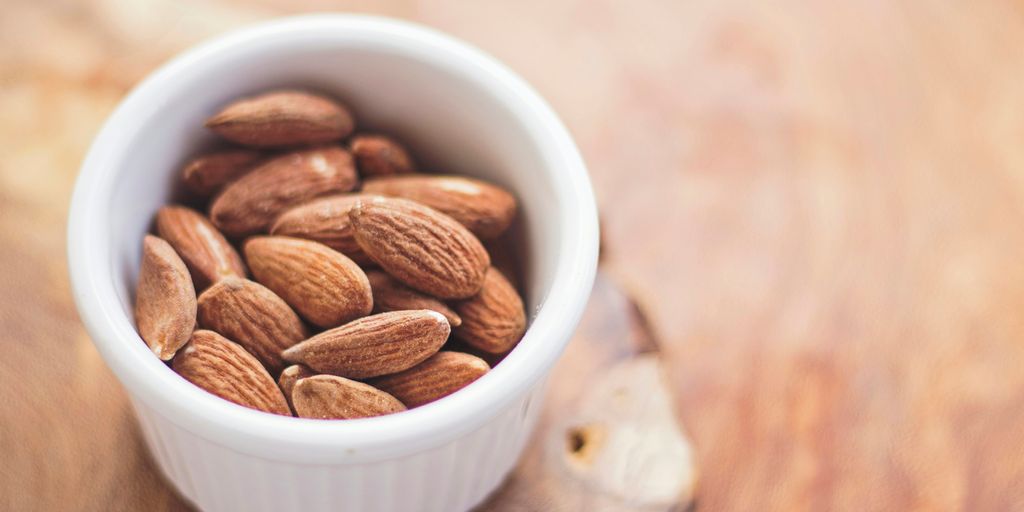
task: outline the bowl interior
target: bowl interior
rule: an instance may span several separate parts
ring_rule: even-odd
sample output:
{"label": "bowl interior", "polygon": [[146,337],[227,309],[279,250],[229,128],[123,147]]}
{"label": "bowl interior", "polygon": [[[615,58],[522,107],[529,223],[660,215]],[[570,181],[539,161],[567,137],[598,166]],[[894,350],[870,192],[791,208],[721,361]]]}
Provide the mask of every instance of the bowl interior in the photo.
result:
{"label": "bowl interior", "polygon": [[205,71],[181,77],[152,110],[135,133],[124,134],[131,139],[116,170],[117,178],[109,217],[115,285],[124,311],[131,315],[134,284],[138,269],[142,236],[150,227],[155,210],[171,201],[184,161],[217,143],[216,137],[203,128],[203,121],[230,100],[281,86],[319,90],[340,99],[354,110],[359,129],[391,133],[409,146],[425,171],[470,175],[496,183],[513,191],[521,204],[515,231],[529,312],[535,309],[549,290],[560,238],[557,222],[549,222],[561,215],[542,154],[532,141],[530,131],[500,100],[465,77],[387,48],[300,46],[247,52]]}

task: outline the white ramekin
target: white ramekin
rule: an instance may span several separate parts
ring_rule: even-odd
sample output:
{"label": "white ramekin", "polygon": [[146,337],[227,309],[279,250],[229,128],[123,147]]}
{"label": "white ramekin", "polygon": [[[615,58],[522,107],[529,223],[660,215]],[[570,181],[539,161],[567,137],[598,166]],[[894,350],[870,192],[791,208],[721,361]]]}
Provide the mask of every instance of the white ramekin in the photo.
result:
{"label": "white ramekin", "polygon": [[[76,304],[96,347],[130,394],[143,435],[160,469],[183,496],[204,510],[267,510],[452,511],[472,508],[494,490],[513,466],[537,419],[545,377],[569,340],[586,303],[595,273],[598,239],[596,210],[584,163],[563,124],[535,91],[506,67],[476,49],[437,32],[408,23],[366,16],[314,15],[280,20],[231,33],[184,53],[145,79],[117,108],[93,143],[78,178],[70,212],[67,254]],[[524,241],[525,280],[531,325],[520,345],[488,375],[454,395],[415,410],[381,418],[331,422],[273,416],[234,405],[190,385],[154,357],[136,333],[130,311],[142,239],[157,208],[170,199],[182,161],[213,142],[202,126],[202,120],[232,98],[278,86],[302,86],[332,93],[352,106],[362,127],[391,131],[407,141],[430,169],[479,176],[513,189],[522,204],[518,228]]]}

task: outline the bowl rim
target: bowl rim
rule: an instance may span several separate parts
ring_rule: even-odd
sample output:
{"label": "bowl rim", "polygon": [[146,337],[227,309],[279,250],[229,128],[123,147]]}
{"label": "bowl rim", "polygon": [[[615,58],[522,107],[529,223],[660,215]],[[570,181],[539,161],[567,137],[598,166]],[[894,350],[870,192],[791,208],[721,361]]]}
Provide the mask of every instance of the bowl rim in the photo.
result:
{"label": "bowl rim", "polygon": [[[95,346],[132,398],[178,426],[238,452],[294,462],[319,463],[350,463],[388,459],[438,446],[480,428],[515,399],[524,397],[544,378],[569,341],[585,307],[595,275],[598,249],[598,222],[594,197],[584,162],[569,133],[552,109],[530,85],[500,62],[476,48],[430,28],[404,21],[374,16],[343,14],[315,14],[283,18],[235,30],[185,51],[149,75],[122,100],[93,141],[76,180],[68,220],[67,258],[75,304]],[[277,416],[249,409],[223,400],[188,383],[152,356],[140,339],[129,316],[122,309],[112,277],[111,244],[93,241],[110,239],[111,196],[118,175],[116,163],[128,147],[126,134],[153,113],[180,73],[202,72],[202,65],[262,46],[323,44],[367,44],[397,51],[470,78],[504,100],[513,114],[525,125],[548,165],[552,187],[564,213],[557,220],[561,237],[553,281],[520,345],[495,368],[472,385],[444,399],[397,415],[333,422]]]}

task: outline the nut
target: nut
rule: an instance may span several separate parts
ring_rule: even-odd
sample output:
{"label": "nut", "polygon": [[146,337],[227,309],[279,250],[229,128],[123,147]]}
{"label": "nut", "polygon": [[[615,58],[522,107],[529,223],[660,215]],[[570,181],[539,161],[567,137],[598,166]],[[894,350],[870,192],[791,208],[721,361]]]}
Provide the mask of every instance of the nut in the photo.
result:
{"label": "nut", "polygon": [[407,408],[394,397],[369,385],[333,375],[318,375],[300,379],[295,383],[292,393],[292,402],[299,417],[319,419],[352,419],[379,416],[403,411]]}
{"label": "nut", "polygon": [[510,193],[499,187],[476,179],[456,176],[417,175],[408,175],[383,177],[366,181],[362,190],[367,193],[405,198],[423,204],[449,216],[463,225],[479,238],[484,240],[496,238],[509,227],[515,217],[517,208],[515,199]]}
{"label": "nut", "polygon": [[409,153],[396,141],[389,137],[381,135],[363,135],[353,137],[350,144],[350,148],[356,160],[358,170],[363,177],[382,176],[415,172],[416,167]]}
{"label": "nut", "polygon": [[240,144],[257,147],[275,147],[316,144],[340,140],[350,134],[354,128],[354,121],[348,109],[337,102],[323,96],[300,91],[276,91],[234,101],[217,114],[206,121],[206,126],[224,138]]}
{"label": "nut", "polygon": [[356,379],[361,379],[396,373],[407,369],[423,361],[438,351],[448,338],[450,327],[446,319],[439,313],[428,310],[415,310],[382,313],[358,319],[340,327],[323,332],[284,351],[282,355],[286,361],[303,364],[316,371]]}
{"label": "nut", "polygon": [[384,272],[380,271],[367,271],[366,273],[373,296],[374,312],[382,312],[425,309],[433,310],[445,316],[451,327],[456,327],[461,324],[461,319],[456,312],[439,300],[411,289],[402,284]]}
{"label": "nut", "polygon": [[274,375],[285,366],[280,356],[281,351],[307,338],[306,330],[296,313],[279,297],[263,285],[246,279],[231,277],[218,282],[201,294],[198,300],[198,321],[202,328],[212,330],[236,342],[252,354]]}
{"label": "nut", "polygon": [[375,198],[371,200],[357,202],[349,212],[356,239],[367,255],[391,275],[412,288],[442,299],[467,298],[477,293],[482,285],[485,272],[490,263],[488,254],[476,237],[453,219],[430,208],[408,200],[393,198]]}
{"label": "nut", "polygon": [[344,194],[315,199],[292,208],[281,214],[270,228],[270,234],[294,237],[319,242],[347,256],[360,265],[372,264],[372,262],[355,240],[348,213],[356,201],[374,197],[366,194]]}
{"label": "nut", "polygon": [[355,263],[344,255],[322,244],[310,241],[287,237],[262,236],[249,239],[244,246],[244,252],[253,274],[257,280],[282,298],[304,318],[319,327],[330,328],[368,314],[372,311],[372,295],[367,277]]}
{"label": "nut", "polygon": [[240,177],[250,170],[264,155],[259,151],[247,149],[230,149],[215,152],[200,156],[190,161],[184,168],[182,172],[184,185],[199,199],[207,199],[220,190],[228,183]]}
{"label": "nut", "polygon": [[435,401],[451,394],[468,385],[489,371],[490,367],[483,359],[466,353],[446,351],[441,351],[416,366],[396,374],[373,379],[368,383],[394,396],[407,406],[411,408]]}
{"label": "nut", "polygon": [[159,236],[165,239],[175,249],[187,266],[192,276],[196,289],[201,290],[227,276],[245,277],[246,273],[245,267],[239,255],[219,231],[203,216],[191,209],[179,206],[168,206],[160,209],[156,217],[156,229]]}
{"label": "nut", "polygon": [[353,190],[358,182],[351,154],[338,146],[323,146],[292,152],[268,160],[229,185],[214,200],[210,208],[210,216],[214,224],[229,237],[240,237],[266,231],[279,214],[290,207],[316,197]]}
{"label": "nut", "polygon": [[162,360],[170,360],[179,348],[187,343],[195,325],[197,305],[193,283],[185,264],[174,250],[166,241],[148,234],[143,240],[143,252],[137,286],[134,312],[139,334],[155,354]]}
{"label": "nut", "polygon": [[213,331],[199,330],[194,332],[188,344],[173,359],[172,368],[180,375],[197,386],[224,399],[243,406],[276,414],[290,415],[290,411],[281,391],[271,377],[255,358],[241,347]]}
{"label": "nut", "polygon": [[482,289],[476,296],[455,304],[454,308],[462,319],[462,324],[452,332],[455,337],[478,349],[491,353],[502,353],[512,348],[521,338],[525,330],[526,320],[523,302],[517,292],[501,273],[492,267],[487,272]]}

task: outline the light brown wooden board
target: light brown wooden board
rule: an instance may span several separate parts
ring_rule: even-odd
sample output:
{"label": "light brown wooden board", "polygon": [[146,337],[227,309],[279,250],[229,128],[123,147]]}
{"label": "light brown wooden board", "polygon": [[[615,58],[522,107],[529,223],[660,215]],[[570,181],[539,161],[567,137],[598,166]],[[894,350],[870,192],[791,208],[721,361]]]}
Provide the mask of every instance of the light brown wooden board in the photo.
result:
{"label": "light brown wooden board", "polygon": [[700,471],[698,510],[1003,510],[1024,508],[1024,280],[1021,198],[1024,194],[1024,12],[1017,2],[835,2],[700,0],[684,2],[542,1],[507,2],[352,2],[260,0],[39,1],[6,0],[0,23],[0,299],[0,404],[0,506],[131,510],[141,503],[172,503],[138,453],[118,387],[85,340],[70,301],[63,261],[63,221],[75,171],[97,126],[131,85],[171,54],[218,31],[267,17],[306,10],[353,9],[416,19],[464,38],[503,59],[532,82],[566,120],[589,162],[603,214],[608,271],[638,297],[662,343],[679,413],[693,440]]}

